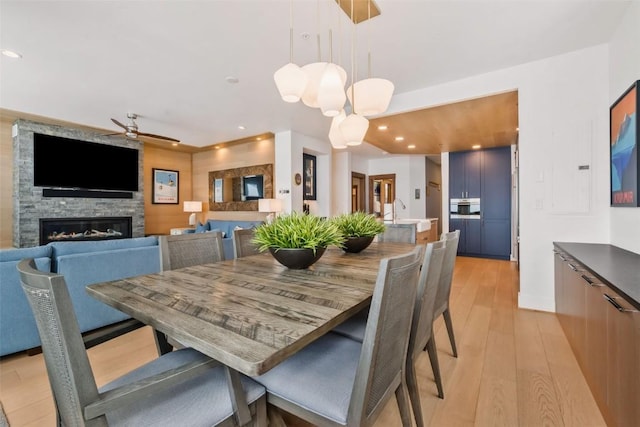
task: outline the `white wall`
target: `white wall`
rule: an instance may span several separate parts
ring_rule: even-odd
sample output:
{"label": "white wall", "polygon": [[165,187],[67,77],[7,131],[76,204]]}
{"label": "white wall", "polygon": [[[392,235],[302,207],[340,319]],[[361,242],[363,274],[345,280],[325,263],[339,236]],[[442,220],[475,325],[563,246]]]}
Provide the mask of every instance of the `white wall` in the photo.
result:
{"label": "white wall", "polygon": [[311,213],[321,216],[330,216],[332,208],[331,192],[332,188],[332,150],[329,142],[319,140],[296,132],[286,131],[275,134],[275,158],[276,166],[275,179],[276,197],[283,199],[283,212],[302,211],[303,197],[302,185],[296,185],[294,181],[295,174],[300,173],[303,177],[303,153],[315,155],[317,160],[316,181],[317,200],[309,203]]}
{"label": "white wall", "polygon": [[[424,188],[426,187],[425,178],[425,167],[424,156],[385,156],[384,158],[376,159],[372,159],[368,161],[368,175],[390,174],[395,173],[396,177],[396,197],[405,203],[406,209],[402,209],[400,203],[397,203],[396,208],[397,218],[401,219],[406,218],[425,218]],[[414,200],[414,188],[421,188],[421,196],[420,200]]]}
{"label": "white wall", "polygon": [[[389,114],[459,101],[516,89],[519,91],[520,193],[521,260],[519,306],[526,308],[554,311],[552,241],[609,242],[608,113],[609,98],[608,45],[599,45],[594,47],[526,64],[395,96],[389,110]],[[443,198],[448,197],[448,163],[444,155],[442,161],[443,185]],[[578,172],[578,165],[589,164],[589,171]]]}
{"label": "white wall", "polygon": [[[610,45],[609,70],[610,77],[609,84],[609,104],[613,103],[633,82],[640,79],[640,56],[638,48],[638,41],[640,41],[640,2],[632,2],[624,16],[623,20],[611,40]],[[610,208],[611,219],[610,223],[611,243],[612,244],[640,254],[640,208]]]}

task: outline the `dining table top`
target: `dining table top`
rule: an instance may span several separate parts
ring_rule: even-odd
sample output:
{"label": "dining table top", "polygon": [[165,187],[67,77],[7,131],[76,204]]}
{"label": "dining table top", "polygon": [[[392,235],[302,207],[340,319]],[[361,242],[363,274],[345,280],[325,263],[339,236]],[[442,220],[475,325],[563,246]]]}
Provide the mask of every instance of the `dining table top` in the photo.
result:
{"label": "dining table top", "polygon": [[365,307],[370,303],[377,277],[380,260],[409,252],[415,248],[414,244],[374,242],[361,253],[348,253],[335,247],[328,248],[320,259],[309,268],[300,270],[289,269],[280,265],[269,252],[246,257],[90,285],[86,289],[90,295],[171,337],[215,359],[231,368],[250,376],[260,375],[301,349]]}

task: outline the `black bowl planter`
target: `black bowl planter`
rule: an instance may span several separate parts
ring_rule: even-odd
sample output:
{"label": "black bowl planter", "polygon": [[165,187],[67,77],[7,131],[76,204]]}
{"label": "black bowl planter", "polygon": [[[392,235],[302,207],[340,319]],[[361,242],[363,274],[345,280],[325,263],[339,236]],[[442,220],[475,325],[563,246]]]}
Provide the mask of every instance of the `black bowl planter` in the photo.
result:
{"label": "black bowl planter", "polygon": [[306,269],[318,260],[324,253],[326,249],[324,246],[315,250],[306,248],[268,248],[274,258],[283,265],[291,269]]}
{"label": "black bowl planter", "polygon": [[361,237],[347,237],[343,244],[343,250],[352,253],[356,253],[360,252],[365,249],[370,245],[374,238],[374,236],[363,236]]}

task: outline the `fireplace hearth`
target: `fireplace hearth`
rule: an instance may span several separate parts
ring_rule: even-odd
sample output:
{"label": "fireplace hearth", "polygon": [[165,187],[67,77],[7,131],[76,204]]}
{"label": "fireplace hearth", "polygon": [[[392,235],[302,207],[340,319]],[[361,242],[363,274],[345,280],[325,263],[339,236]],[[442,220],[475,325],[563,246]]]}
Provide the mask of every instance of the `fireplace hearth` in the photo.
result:
{"label": "fireplace hearth", "polygon": [[90,218],[43,218],[39,220],[40,238],[39,240],[41,245],[56,241],[86,241],[128,238],[132,237],[132,217],[92,217]]}

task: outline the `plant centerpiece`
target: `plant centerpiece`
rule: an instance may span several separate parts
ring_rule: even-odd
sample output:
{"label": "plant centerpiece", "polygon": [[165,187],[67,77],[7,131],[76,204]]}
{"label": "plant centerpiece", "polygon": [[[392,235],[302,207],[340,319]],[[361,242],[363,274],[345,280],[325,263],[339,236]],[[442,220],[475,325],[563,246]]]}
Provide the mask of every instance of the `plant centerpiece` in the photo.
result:
{"label": "plant centerpiece", "polygon": [[261,252],[269,250],[276,260],[291,269],[303,269],[308,267],[318,260],[323,254],[327,246],[331,245],[342,246],[344,238],[337,226],[332,222],[317,216],[292,212],[292,213],[278,216],[270,223],[262,224],[256,228],[253,241]]}
{"label": "plant centerpiece", "polygon": [[358,211],[337,216],[332,219],[345,238],[343,249],[347,252],[357,253],[369,246],[375,236],[385,230],[385,225],[377,220],[374,215]]}

